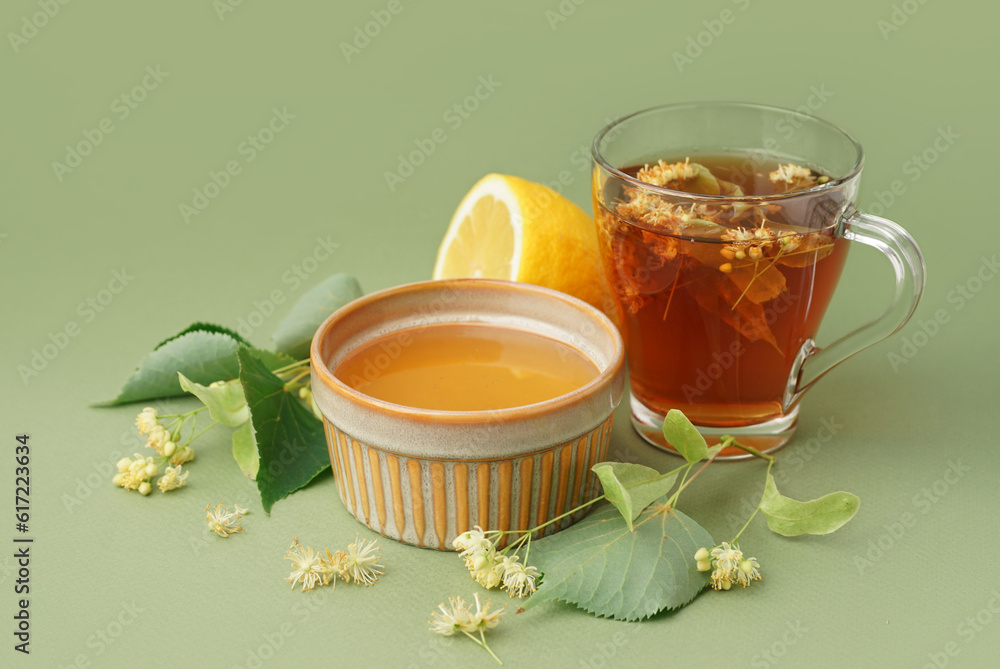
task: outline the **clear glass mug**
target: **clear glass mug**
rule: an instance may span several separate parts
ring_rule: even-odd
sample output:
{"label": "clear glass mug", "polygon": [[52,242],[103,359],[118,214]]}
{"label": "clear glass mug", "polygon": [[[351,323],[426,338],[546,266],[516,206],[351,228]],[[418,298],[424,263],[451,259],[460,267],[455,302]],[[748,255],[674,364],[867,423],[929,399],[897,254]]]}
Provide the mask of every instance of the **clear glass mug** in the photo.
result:
{"label": "clear glass mug", "polygon": [[[669,409],[681,409],[712,445],[725,433],[766,452],[782,446],[794,435],[801,396],[833,366],[900,329],[914,312],[924,285],[924,264],[917,242],[896,223],[855,209],[864,159],[860,143],[834,125],[800,112],[751,104],[713,102],[676,104],[647,109],[610,123],[594,139],[593,199],[603,266],[612,290],[628,355],[633,426],[648,442],[670,450],[662,434],[662,420]],[[814,340],[853,241],[874,247],[887,256],[895,273],[895,295],[884,315],[821,348]],[[743,451],[728,448],[723,457],[747,456]]]}

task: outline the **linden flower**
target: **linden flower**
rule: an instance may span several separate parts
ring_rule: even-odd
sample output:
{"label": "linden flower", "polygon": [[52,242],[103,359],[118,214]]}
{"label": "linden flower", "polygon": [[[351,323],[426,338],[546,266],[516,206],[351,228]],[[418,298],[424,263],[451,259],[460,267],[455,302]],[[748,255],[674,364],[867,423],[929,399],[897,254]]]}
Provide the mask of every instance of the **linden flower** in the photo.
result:
{"label": "linden flower", "polygon": [[151,407],[145,407],[138,415],[136,419],[136,425],[140,434],[147,434],[155,426],[159,424],[156,410]]}
{"label": "linden flower", "polygon": [[456,537],[453,542],[453,547],[458,550],[461,550],[461,556],[466,558],[467,563],[473,558],[480,555],[484,555],[493,550],[494,547],[492,541],[486,538],[486,534],[481,527],[477,526],[472,530],[468,531]]}
{"label": "linden flower", "polygon": [[377,539],[373,539],[368,542],[357,537],[355,542],[349,544],[343,563],[343,571],[355,580],[367,586],[371,585],[377,581],[379,575],[383,574],[384,565],[378,564],[380,556],[375,553],[381,549],[376,546]]}
{"label": "linden flower", "polygon": [[147,495],[151,489],[147,481],[158,472],[158,467],[153,461],[153,456],[145,457],[136,452],[134,459],[124,458],[117,463],[118,473],[112,479],[113,483],[127,490],[138,490],[142,495]]}
{"label": "linden flower", "polygon": [[189,472],[185,471],[182,474],[182,465],[174,467],[167,467],[163,476],[161,476],[157,482],[159,489],[164,493],[181,487],[185,485]]}
{"label": "linden flower", "polygon": [[209,506],[205,506],[206,514],[206,519],[211,530],[220,536],[227,537],[231,534],[240,533],[245,531],[243,527],[238,523],[244,513],[248,511],[235,504],[235,510],[231,512],[220,503],[216,505],[215,510],[209,511]]}
{"label": "linden flower", "polygon": [[343,551],[337,551],[331,554],[330,550],[326,550],[326,556],[321,561],[321,568],[324,574],[323,580],[325,585],[333,583],[334,587],[338,576],[346,582],[350,583],[351,577],[346,568],[347,553]]}
{"label": "linden flower", "polygon": [[742,552],[735,545],[731,546],[728,542],[723,542],[720,547],[717,547],[711,550],[710,555],[714,559],[716,567],[728,573],[737,569],[739,564],[743,558]]}
{"label": "linden flower", "polygon": [[782,182],[790,184],[800,180],[813,180],[812,170],[790,163],[786,165],[779,165],[778,170],[774,171],[769,174],[769,179],[774,183]]}
{"label": "linden flower", "polygon": [[729,590],[735,582],[747,588],[752,580],[761,580],[758,561],[752,557],[744,558],[743,553],[735,543],[731,545],[724,541],[720,546],[713,548],[710,552],[702,546],[694,555],[698,571],[708,571],[713,568],[710,586],[716,590]]}
{"label": "linden flower", "polygon": [[147,446],[156,450],[158,454],[163,455],[164,445],[171,441],[171,434],[161,425],[157,424],[152,426],[147,435]]}
{"label": "linden flower", "polygon": [[761,576],[759,570],[759,564],[756,558],[750,557],[741,562],[736,572],[737,582],[741,584],[744,588],[749,586],[751,580],[761,580]]}
{"label": "linden flower", "polygon": [[462,598],[458,597],[450,597],[448,608],[443,604],[439,605],[438,610],[432,614],[433,618],[430,622],[430,631],[447,636],[461,632],[491,655],[498,664],[503,664],[487,644],[485,638],[485,630],[497,627],[504,612],[504,607],[490,613],[490,600],[482,601],[477,594],[474,595],[475,611],[471,611]]}
{"label": "linden flower", "polygon": [[195,457],[193,449],[189,446],[185,446],[175,452],[171,458],[171,464],[177,466],[192,461]]}
{"label": "linden flower", "polygon": [[293,538],[293,542],[287,551],[284,559],[292,561],[293,570],[286,580],[291,583],[292,590],[301,581],[301,591],[312,590],[321,582],[327,584],[327,572],[320,555],[314,552],[312,548],[307,546],[302,546],[298,543],[297,538]]}
{"label": "linden flower", "polygon": [[487,554],[478,555],[473,558],[467,558],[467,565],[472,576],[480,585],[487,589],[492,589],[501,583],[501,575],[502,567],[496,556],[495,552],[491,550]]}
{"label": "linden flower", "polygon": [[511,597],[524,597],[536,591],[535,583],[540,575],[537,569],[533,566],[519,564],[519,559],[516,555],[512,557],[502,557],[501,563],[503,587]]}
{"label": "linden flower", "polygon": [[478,593],[475,593],[474,598],[476,607],[476,611],[471,614],[468,626],[468,630],[484,630],[496,627],[505,611],[505,607],[502,607],[491,613],[489,610],[491,605],[490,600],[481,601]]}
{"label": "linden flower", "polygon": [[697,171],[689,165],[689,159],[683,162],[679,162],[672,164],[668,164],[664,161],[660,160],[652,167],[646,165],[638,171],[636,178],[643,182],[658,186],[664,186],[671,182],[678,181],[685,181],[693,178],[697,175]]}
{"label": "linden flower", "polygon": [[468,607],[461,597],[450,597],[448,609],[444,604],[440,604],[437,611],[433,613],[430,630],[444,636],[451,636],[460,631],[471,628],[471,614]]}

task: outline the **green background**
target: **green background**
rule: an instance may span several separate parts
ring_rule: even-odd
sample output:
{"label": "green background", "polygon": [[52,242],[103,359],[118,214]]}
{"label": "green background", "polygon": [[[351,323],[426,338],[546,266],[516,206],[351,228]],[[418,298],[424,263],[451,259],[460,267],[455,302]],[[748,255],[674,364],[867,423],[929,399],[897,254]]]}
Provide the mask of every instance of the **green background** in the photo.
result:
{"label": "green background", "polygon": [[[234,327],[252,317],[251,340],[264,346],[290,303],[329,273],[354,273],[368,292],[429,277],[438,244],[458,200],[479,177],[494,170],[548,183],[563,180],[566,195],[589,210],[587,145],[606,119],[667,101],[735,99],[811,109],[860,138],[868,154],[861,203],[870,207],[897,191],[884,213],[906,226],[923,245],[930,278],[919,311],[902,333],[841,365],[804,400],[799,436],[780,456],[785,493],[801,499],[844,488],[860,495],[862,507],[853,523],[831,537],[780,539],[755,520],[742,543],[763,565],[764,581],[745,591],[705,592],[691,606],[638,625],[596,619],[567,605],[549,604],[503,621],[491,644],[510,667],[690,666],[711,661],[733,666],[991,666],[1000,651],[997,503],[997,297],[995,224],[997,9],[993,3],[590,2],[410,3],[348,60],[342,50],[389,2],[245,2],[230,5],[201,1],[68,3],[34,32],[23,25],[46,4],[19,0],[0,9],[0,80],[3,86],[0,181],[0,283],[3,293],[1,503],[9,506],[0,555],[12,557],[14,434],[32,435],[31,657],[13,651],[15,560],[0,556],[2,666],[203,667],[272,666],[492,666],[472,643],[432,636],[425,623],[439,601],[476,591],[456,557],[381,540],[387,573],[375,587],[290,593],[282,556],[293,535],[314,547],[343,547],[364,529],[343,509],[329,475],[263,514],[254,489],[232,462],[226,430],[212,431],[200,443],[187,488],[168,496],[127,494],[110,484],[110,464],[140,448],[132,422],[140,406],[98,410],[87,403],[109,397],[154,343],[199,319]],[[762,467],[753,463],[712,467],[684,508],[720,540],[739,528],[739,504],[757,499]],[[890,295],[890,271],[875,251],[856,248],[821,333],[821,342],[879,314]],[[251,506],[243,534],[224,541],[206,533],[202,508],[223,500]],[[664,469],[677,461],[642,444],[620,411],[611,455]],[[233,159],[241,172],[188,222],[178,209]],[[447,138],[393,191],[384,176],[439,127]],[[295,116],[250,162],[240,143],[266,126],[277,108]],[[104,120],[114,127],[71,173],[52,168]],[[79,328],[36,375],[21,372],[71,321]],[[448,110],[475,92],[481,76],[497,85],[458,126]],[[119,98],[142,83],[148,66],[166,73],[132,110]],[[116,271],[132,277],[118,295],[104,292]],[[949,129],[959,137],[935,151],[934,140]],[[339,247],[315,263],[320,239]],[[835,437],[821,443],[823,421],[837,426]],[[270,314],[266,302],[276,290],[285,302]],[[911,157],[932,156],[921,170]]]}

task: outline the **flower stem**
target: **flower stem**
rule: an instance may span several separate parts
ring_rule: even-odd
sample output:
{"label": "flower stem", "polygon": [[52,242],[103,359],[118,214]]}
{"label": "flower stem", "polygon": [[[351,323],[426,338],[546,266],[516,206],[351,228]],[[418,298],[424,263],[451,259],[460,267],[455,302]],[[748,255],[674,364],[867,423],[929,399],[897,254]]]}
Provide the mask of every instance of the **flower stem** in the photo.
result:
{"label": "flower stem", "polygon": [[525,541],[525,537],[529,537],[534,533],[559,520],[606,498],[603,494],[595,498],[542,524],[529,530],[517,530],[497,531],[498,535],[509,534],[522,534],[523,536],[518,539],[507,548],[504,552]]}
{"label": "flower stem", "polygon": [[763,459],[773,464],[775,461],[775,457],[771,455],[764,453],[753,447],[739,443],[734,438],[727,435],[723,437],[723,440],[729,439],[730,441],[725,445],[735,447],[743,450],[750,454]]}
{"label": "flower stem", "polygon": [[[758,503],[757,507],[740,530],[737,533],[733,538],[731,543],[735,544],[744,531],[749,525],[750,523],[760,510],[762,504]],[[767,473],[769,473],[774,462],[773,456],[768,465]]]}
{"label": "flower stem", "polygon": [[305,360],[300,360],[285,366],[272,370],[272,374],[279,375],[295,369],[301,366],[306,365],[310,363],[310,359],[303,359]]}
{"label": "flower stem", "polygon": [[488,652],[493,659],[500,665],[503,666],[503,662],[499,658],[489,647],[485,640],[484,634],[482,629],[480,629],[480,639],[478,639],[470,633],[464,630],[463,633],[474,642]]}
{"label": "flower stem", "polygon": [[[220,424],[217,420],[196,435],[189,438],[185,445],[189,444],[214,427]],[[192,431],[194,429],[192,425]]]}

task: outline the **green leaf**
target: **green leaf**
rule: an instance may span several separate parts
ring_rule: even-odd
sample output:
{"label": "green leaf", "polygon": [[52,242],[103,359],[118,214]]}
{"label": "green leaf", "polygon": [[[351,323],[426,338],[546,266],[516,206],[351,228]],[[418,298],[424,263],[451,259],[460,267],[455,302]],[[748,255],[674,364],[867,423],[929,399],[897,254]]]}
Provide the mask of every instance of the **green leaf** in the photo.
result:
{"label": "green leaf", "polygon": [[232,440],[233,444],[233,456],[243,473],[252,480],[256,479],[259,466],[259,458],[251,424],[248,420],[233,432]]}
{"label": "green leaf", "polygon": [[308,358],[311,343],[314,334],[323,321],[339,308],[364,295],[356,279],[346,274],[338,274],[330,277],[304,294],[279,324],[273,336],[277,350],[288,354],[298,359]]}
{"label": "green leaf", "polygon": [[[186,394],[179,382],[178,372],[193,382],[204,385],[217,381],[226,381],[236,378],[239,373],[237,349],[246,342],[238,334],[220,326],[203,323],[195,323],[176,335],[161,342],[139,365],[127,381],[118,396],[113,399],[95,404],[95,406],[112,406],[152,399],[180,396]],[[253,349],[271,370],[294,361],[281,354]]]}
{"label": "green leaf", "polygon": [[632,531],[633,522],[647,506],[670,491],[676,481],[677,471],[662,475],[654,469],[642,465],[617,462],[602,462],[591,467],[600,479],[606,498],[622,515]]}
{"label": "green leaf", "polygon": [[239,375],[250,411],[252,434],[260,461],[256,479],[264,510],[269,513],[275,502],[304,486],[330,466],[325,434],[321,422],[290,392],[286,391],[283,381],[268,370],[266,365],[248,347],[239,347],[238,356],[240,366]]}
{"label": "green leaf", "polygon": [[236,380],[218,384],[213,383],[207,386],[191,381],[178,371],[180,387],[184,390],[198,397],[208,409],[211,416],[214,420],[229,427],[236,427],[246,423],[249,417],[249,413],[241,384]]}
{"label": "green leaf", "polygon": [[676,409],[671,409],[666,415],[663,425],[663,434],[668,443],[672,446],[689,462],[695,462],[708,458],[708,452],[707,443],[704,438],[682,412]]}
{"label": "green leaf", "polygon": [[760,509],[766,515],[769,528],[776,533],[785,536],[794,536],[805,534],[822,535],[832,533],[851,520],[858,510],[861,500],[855,495],[842,491],[828,494],[818,499],[802,502],[783,496],[778,492],[773,476],[768,473]]}
{"label": "green leaf", "polygon": [[640,515],[632,532],[614,506],[604,505],[576,524],[548,538],[531,543],[531,560],[545,575],[537,592],[522,607],[528,609],[542,602],[555,599],[575,604],[593,614],[631,621],[646,618],[666,609],[677,608],[691,601],[709,582],[708,574],[697,570],[694,554],[701,547],[712,547],[715,542],[705,529],[682,513],[658,503],[649,507]]}

